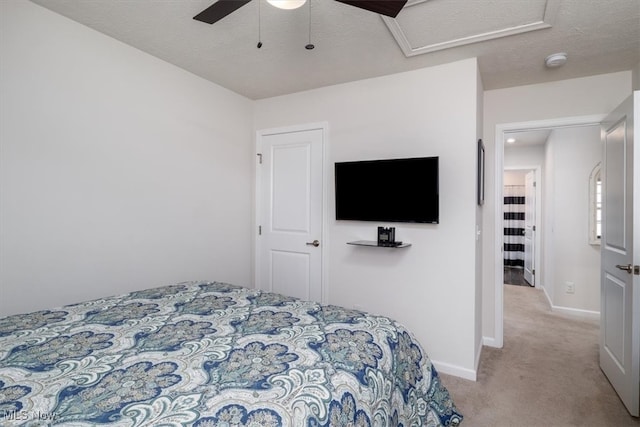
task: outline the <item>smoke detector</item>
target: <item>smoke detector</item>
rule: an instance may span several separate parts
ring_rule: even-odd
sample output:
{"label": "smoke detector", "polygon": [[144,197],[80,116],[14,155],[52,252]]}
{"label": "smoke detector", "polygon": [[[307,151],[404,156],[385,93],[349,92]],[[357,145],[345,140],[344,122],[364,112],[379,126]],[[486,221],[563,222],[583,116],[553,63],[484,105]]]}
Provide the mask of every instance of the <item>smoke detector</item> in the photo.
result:
{"label": "smoke detector", "polygon": [[551,68],[556,68],[561,66],[565,64],[567,61],[568,56],[567,53],[562,52],[560,53],[555,53],[550,55],[546,57],[545,62],[546,67]]}

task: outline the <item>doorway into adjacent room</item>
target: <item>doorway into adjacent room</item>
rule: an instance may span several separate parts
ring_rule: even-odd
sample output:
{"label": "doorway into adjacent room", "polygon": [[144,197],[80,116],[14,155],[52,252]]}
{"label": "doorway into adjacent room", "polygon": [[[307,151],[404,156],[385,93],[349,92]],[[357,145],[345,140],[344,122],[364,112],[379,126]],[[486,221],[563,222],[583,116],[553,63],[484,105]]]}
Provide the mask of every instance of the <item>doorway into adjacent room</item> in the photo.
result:
{"label": "doorway into adjacent room", "polygon": [[[502,213],[504,224],[503,263],[504,283],[511,285],[536,287],[536,270],[540,271],[539,267],[540,237],[536,231],[540,228],[538,223],[541,216],[538,212],[540,196],[536,193],[541,192],[540,173],[540,166],[522,168],[506,165],[503,177],[503,209]],[[511,149],[507,154],[506,159],[507,164],[512,163],[511,158],[514,154]]]}
{"label": "doorway into adjacent room", "polygon": [[[587,206],[580,212],[574,202],[576,196],[588,196],[589,175],[595,163],[591,165],[576,189],[556,185],[572,174],[583,174],[573,169],[582,152],[573,148],[573,157],[567,155],[570,151],[569,146],[556,142],[552,145],[544,144],[555,130],[557,136],[573,129],[598,128],[603,116],[586,116],[562,119],[505,124],[496,126],[496,166],[498,171],[535,171],[535,220],[531,223],[535,228],[532,241],[531,259],[522,255],[523,261],[531,262],[532,285],[542,291],[554,310],[597,317],[599,304],[591,288],[588,294],[581,294],[585,288],[580,286],[576,295],[574,284],[583,282],[583,276],[591,275],[597,278],[599,273],[586,273],[572,266],[575,275],[565,275],[565,265],[557,258],[575,252],[566,246],[570,242],[563,240],[563,235],[570,227],[572,231],[578,230],[586,243],[588,232],[588,224],[581,230],[581,221],[588,218]],[[498,243],[495,255],[495,341],[493,345],[502,347],[504,339],[504,287],[510,271],[506,271],[502,243],[506,243],[504,217],[505,178],[502,173],[496,176],[496,197],[495,238]],[[583,297],[593,302],[594,308],[572,310],[573,302]],[[567,228],[564,224],[556,226],[558,211],[574,215]],[[517,139],[536,138],[536,142],[520,143],[508,143],[509,138]],[[598,262],[576,261],[589,267],[600,267]],[[524,250],[525,243],[523,236],[519,245]],[[592,247],[585,250],[600,251]],[[523,277],[526,269],[521,265]],[[573,138],[572,145],[579,138]],[[598,284],[594,288],[597,293]]]}

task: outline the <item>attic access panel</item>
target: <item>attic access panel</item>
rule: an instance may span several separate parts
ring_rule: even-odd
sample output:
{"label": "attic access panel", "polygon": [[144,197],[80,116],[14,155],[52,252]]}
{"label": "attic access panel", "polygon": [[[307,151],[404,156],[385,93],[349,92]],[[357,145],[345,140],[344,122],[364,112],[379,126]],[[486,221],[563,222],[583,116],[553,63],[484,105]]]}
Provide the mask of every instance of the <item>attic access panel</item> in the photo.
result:
{"label": "attic access panel", "polygon": [[552,27],[560,5],[560,0],[529,0],[525,2],[513,2],[513,0],[495,0],[488,2],[437,0],[409,0],[402,12],[396,18],[382,17],[407,58],[413,56],[479,42]]}

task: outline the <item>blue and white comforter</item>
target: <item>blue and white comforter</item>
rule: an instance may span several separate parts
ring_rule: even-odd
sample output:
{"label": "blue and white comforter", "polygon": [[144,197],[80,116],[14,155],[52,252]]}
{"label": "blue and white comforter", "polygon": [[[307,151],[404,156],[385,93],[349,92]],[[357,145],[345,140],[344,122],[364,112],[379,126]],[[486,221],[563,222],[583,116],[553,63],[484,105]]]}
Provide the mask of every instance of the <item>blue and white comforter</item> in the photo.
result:
{"label": "blue and white comforter", "polygon": [[407,330],[388,318],[215,282],[200,282],[174,285],[32,313],[0,318],[0,425],[133,426],[406,426],[458,425],[462,418],[426,355]]}

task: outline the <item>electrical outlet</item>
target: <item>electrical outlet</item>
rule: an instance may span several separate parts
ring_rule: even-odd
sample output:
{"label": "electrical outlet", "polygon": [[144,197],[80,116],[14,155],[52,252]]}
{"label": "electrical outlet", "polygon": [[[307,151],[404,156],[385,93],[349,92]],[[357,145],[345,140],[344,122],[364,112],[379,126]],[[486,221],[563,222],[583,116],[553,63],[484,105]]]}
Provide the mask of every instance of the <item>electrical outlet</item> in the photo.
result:
{"label": "electrical outlet", "polygon": [[575,292],[575,286],[574,282],[570,282],[568,280],[565,284],[566,293],[570,294],[574,294]]}

